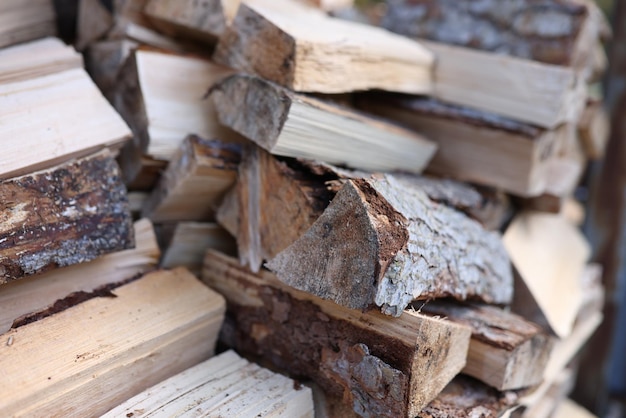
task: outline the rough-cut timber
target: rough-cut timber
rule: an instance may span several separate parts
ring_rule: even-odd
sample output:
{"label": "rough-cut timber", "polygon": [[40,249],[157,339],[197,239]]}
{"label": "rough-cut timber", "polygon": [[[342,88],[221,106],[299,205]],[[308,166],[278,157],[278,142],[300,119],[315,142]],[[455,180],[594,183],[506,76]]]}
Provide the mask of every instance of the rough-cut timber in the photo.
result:
{"label": "rough-cut timber", "polygon": [[217,140],[207,140],[191,134],[183,142],[163,173],[159,182],[144,205],[142,215],[151,219],[155,222],[188,221],[201,221],[214,220],[215,212],[227,190],[235,183],[237,166],[241,157],[241,151],[239,145],[223,143]]}
{"label": "rough-cut timber", "polygon": [[370,171],[388,171],[397,170],[416,173],[421,172],[435,153],[436,145],[418,134],[357,112],[316,99],[292,92],[276,84],[253,76],[243,75],[233,75],[213,87],[211,94],[220,122],[238,132],[273,154],[291,157],[313,159]]}
{"label": "rough-cut timber", "polygon": [[416,42],[375,27],[329,17],[319,10],[296,2],[284,0],[249,0],[240,6],[233,22],[220,39],[214,55],[216,61],[232,68],[256,75],[297,91],[328,93],[337,93],[371,89],[378,89],[419,94],[432,92],[432,69],[434,60],[432,53]]}
{"label": "rough-cut timber", "polygon": [[0,182],[0,284],[25,276],[39,273],[51,268],[67,266],[92,260],[100,255],[134,247],[133,228],[125,189],[121,181],[119,169],[112,156],[105,151],[96,155],[44,171]]}
{"label": "rough-cut timber", "polygon": [[151,21],[153,25],[163,32],[172,36],[186,37],[211,44],[215,43],[232,21],[240,4],[240,0],[204,0],[200,1],[194,0],[148,0],[144,12]]}
{"label": "rough-cut timber", "polygon": [[10,45],[24,42],[48,36],[52,36],[56,35],[56,17],[52,0],[32,0],[28,1],[20,0],[3,0],[0,4],[0,48]]}
{"label": "rough-cut timber", "polygon": [[59,300],[74,292],[89,293],[100,287],[119,282],[132,278],[139,274],[143,274],[154,268],[158,264],[160,253],[152,225],[148,220],[140,220],[135,223],[135,248],[108,254],[89,262],[58,269],[5,284],[0,293],[0,334],[9,330],[15,320],[33,312],[44,310]]}
{"label": "rough-cut timber", "polygon": [[576,40],[588,15],[586,8],[577,1],[569,0],[554,0],[542,1],[526,0],[503,3],[498,0],[489,0],[478,2],[470,0],[394,0],[389,2],[381,24],[388,29],[406,36],[420,38],[524,58],[557,65],[569,65],[574,59]]}
{"label": "rough-cut timber", "polygon": [[345,308],[280,283],[274,276],[266,272],[254,276],[234,259],[209,251],[204,263],[203,280],[223,294],[227,300],[227,317],[221,336],[225,342],[242,352],[258,356],[296,377],[309,377],[318,383],[326,392],[341,396],[358,413],[366,417],[413,417],[434,398],[464,365],[470,334],[469,329],[444,320],[432,318],[408,310],[398,318],[390,318],[375,312],[366,313]]}
{"label": "rough-cut timber", "polygon": [[513,281],[509,260],[498,233],[484,230],[479,223],[458,212],[443,205],[432,202],[423,191],[385,175],[379,177],[346,181],[328,207],[304,235],[266,264],[285,283],[354,309],[365,309],[376,303],[384,313],[398,316],[412,300],[451,296],[460,300],[479,299],[491,303],[507,303],[511,301]]}
{"label": "rough-cut timber", "polygon": [[170,271],[159,271],[147,274],[140,279],[116,288],[110,293],[93,298],[55,314],[12,330],[2,335],[0,347],[0,368],[3,372],[0,380],[4,386],[13,390],[0,393],[0,416],[98,416],[145,389],[212,356],[225,309],[224,298],[204,285],[183,268]]}
{"label": "rough-cut timber", "polygon": [[608,116],[601,100],[588,100],[585,108],[578,123],[578,133],[582,142],[583,147],[588,157],[595,160],[601,159],[604,155],[609,136],[610,129]]}
{"label": "rough-cut timber", "polygon": [[552,347],[553,339],[545,333],[543,329],[517,315],[505,311],[499,308],[482,305],[464,305],[443,301],[430,301],[421,308],[422,312],[441,316],[456,323],[466,325],[472,328],[472,337],[468,354],[467,364],[463,372],[501,391],[515,389],[520,389],[536,385],[542,381],[545,367],[548,361]]}
{"label": "rough-cut timber", "polygon": [[550,130],[488,112],[446,103],[430,98],[413,97],[387,94],[360,95],[357,104],[360,108],[400,123],[420,133],[437,143],[438,149],[427,168],[428,172],[494,187],[522,196],[532,196],[540,194],[545,191],[548,181],[548,164],[556,154],[557,145],[569,131],[562,129]]}
{"label": "rough-cut timber", "polygon": [[146,390],[106,413],[101,418],[111,418],[139,416],[178,416],[192,413],[196,416],[215,417],[225,417],[314,418],[313,402],[311,389],[293,380],[249,362],[239,356],[234,351],[230,350],[186,370]]}

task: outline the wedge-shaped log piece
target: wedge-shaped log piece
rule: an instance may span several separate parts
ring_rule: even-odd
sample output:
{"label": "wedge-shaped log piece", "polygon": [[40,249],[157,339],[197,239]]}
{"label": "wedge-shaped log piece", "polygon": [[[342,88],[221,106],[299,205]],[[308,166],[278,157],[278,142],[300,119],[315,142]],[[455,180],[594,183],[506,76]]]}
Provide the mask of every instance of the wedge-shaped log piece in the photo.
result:
{"label": "wedge-shaped log piece", "polygon": [[249,362],[239,356],[234,351],[230,350],[186,370],[152,387],[137,395],[103,415],[102,418],[114,418],[128,416],[134,416],[137,411],[143,411],[137,415],[155,416],[176,416],[183,411],[193,411],[204,416],[237,416],[288,417],[314,418],[312,390],[293,380]]}
{"label": "wedge-shaped log piece", "polygon": [[565,337],[570,333],[581,303],[583,294],[581,288],[580,279],[590,254],[590,247],[581,232],[562,216],[537,212],[525,212],[518,215],[508,227],[503,237],[504,244],[519,275],[516,279],[515,299],[513,305],[513,311],[546,327],[560,337]]}
{"label": "wedge-shaped log piece", "polygon": [[132,135],[129,128],[106,100],[84,70],[76,68],[67,71],[27,80],[4,84],[0,84],[0,139],[3,144],[3,151],[0,155],[0,180],[46,168],[78,156],[84,156],[108,146],[117,148]]}
{"label": "wedge-shaped log piece", "polygon": [[472,337],[468,354],[467,364],[463,372],[501,391],[515,389],[520,389],[536,385],[542,382],[545,367],[549,359],[554,339],[546,334],[541,327],[525,320],[521,317],[498,308],[484,305],[464,305],[441,301],[431,301],[421,308],[422,312],[439,315],[456,323],[467,325],[472,328]]}
{"label": "wedge-shaped log piece", "polygon": [[113,102],[115,95],[115,87],[117,83],[117,77],[120,70],[133,51],[138,48],[139,44],[131,40],[123,39],[97,42],[92,44],[84,51],[85,61],[85,67],[96,84],[108,100]]}
{"label": "wedge-shaped log piece", "polygon": [[178,151],[172,159],[157,185],[143,207],[143,216],[151,218],[155,222],[213,220],[218,206],[227,190],[235,183],[237,166],[240,160],[240,147],[234,144],[226,144],[216,140],[209,141],[191,134],[180,146]]}
{"label": "wedge-shaped log piece", "polygon": [[83,68],[82,56],[71,47],[66,45],[59,39],[51,37],[7,48],[0,50],[0,84],[26,80],[59,72],[76,68]]}
{"label": "wedge-shaped log piece", "polygon": [[51,268],[67,266],[92,260],[100,255],[133,247],[134,243],[132,222],[125,189],[122,183],[118,167],[113,158],[106,150],[96,155],[44,171],[0,182],[0,272],[0,284],[28,275],[39,273]]}
{"label": "wedge-shaped log piece", "polygon": [[[12,330],[2,336],[0,347],[0,367],[3,371],[1,382],[14,390],[0,394],[0,413],[5,416],[98,416],[145,389],[210,357],[213,353],[216,340],[224,315],[225,302],[221,296],[204,285],[183,268],[170,271],[157,271],[113,290],[114,297],[97,297],[45,318]],[[89,338],[85,338],[85,330],[89,330]]]}
{"label": "wedge-shaped log piece", "polygon": [[364,417],[413,417],[442,390],[445,385],[464,367],[470,335],[469,329],[444,320],[432,318],[408,310],[398,318],[390,318],[376,312],[365,313],[348,309],[284,285],[267,271],[255,276],[240,265],[236,260],[209,250],[205,259],[203,279],[226,297],[228,307],[227,318],[221,335],[225,342],[242,352],[261,356],[275,366],[295,376],[309,377],[318,383],[325,391],[343,395],[343,399]]}
{"label": "wedge-shaped log piece", "polygon": [[193,0],[149,0],[144,10],[145,14],[158,29],[165,33],[175,36],[185,37],[209,43],[214,44],[232,21],[240,4],[240,0],[205,0],[201,1]]}
{"label": "wedge-shaped log piece", "polygon": [[275,84],[256,77],[244,75],[233,75],[214,87],[211,94],[221,123],[233,129],[274,154],[291,157],[308,158],[370,171],[387,171],[398,170],[420,173],[432,157],[436,149],[435,144],[412,132],[341,107],[292,92]]}
{"label": "wedge-shaped log piece", "polygon": [[337,93],[371,89],[378,89],[418,94],[432,92],[432,69],[434,60],[432,53],[416,42],[375,27],[329,17],[318,9],[288,0],[248,0],[240,6],[233,22],[220,39],[214,55],[216,61],[233,68],[262,77],[297,91],[328,93]]}
{"label": "wedge-shaped log piece", "polygon": [[56,16],[52,0],[34,0],[30,1],[16,0],[3,0],[0,5],[0,48],[10,45],[24,42],[48,36],[52,36],[56,35]]}
{"label": "wedge-shaped log piece", "polygon": [[427,41],[421,42],[434,52],[437,58],[435,77],[434,97],[450,103],[466,106],[494,113],[547,128],[554,128],[565,121],[576,122],[584,108],[586,97],[586,85],[582,77],[577,77],[573,69],[565,67],[540,63],[513,57],[504,57],[496,54]]}
{"label": "wedge-shaped log piece", "polygon": [[569,132],[564,129],[549,130],[527,123],[520,122],[489,112],[481,111],[466,107],[448,104],[434,99],[386,94],[388,95],[360,95],[357,103],[360,108],[400,123],[436,142],[439,149],[426,169],[430,172],[480,184],[500,188],[511,193],[522,196],[535,196],[544,192],[547,187],[549,163],[556,154],[558,145]]}
{"label": "wedge-shaped log piece", "polygon": [[347,181],[324,212],[303,236],[266,264],[285,283],[354,309],[366,309],[375,303],[385,313],[398,316],[412,300],[449,296],[462,300],[471,298],[493,303],[507,303],[511,302],[513,281],[509,260],[498,233],[484,230],[479,223],[454,210],[431,201],[423,191],[396,180],[390,175],[378,178]]}
{"label": "wedge-shaped log piece", "polygon": [[74,292],[92,292],[99,287],[129,279],[155,268],[159,260],[160,252],[151,223],[145,219],[135,222],[135,248],[108,254],[89,262],[53,270],[37,275],[3,285],[0,294],[0,333],[4,333],[10,329],[14,321],[30,313],[43,310],[51,306],[57,301]]}

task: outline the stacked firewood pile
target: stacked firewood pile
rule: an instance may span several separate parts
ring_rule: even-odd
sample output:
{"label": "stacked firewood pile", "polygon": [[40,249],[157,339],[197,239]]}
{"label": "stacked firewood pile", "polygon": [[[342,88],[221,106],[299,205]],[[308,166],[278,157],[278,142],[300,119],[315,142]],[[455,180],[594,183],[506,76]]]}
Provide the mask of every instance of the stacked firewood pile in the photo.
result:
{"label": "stacked firewood pile", "polygon": [[0,164],[0,298],[2,302],[1,381],[12,390],[0,394],[0,415],[119,416],[198,414],[206,416],[535,417],[587,415],[567,399],[576,373],[575,356],[602,320],[601,267],[589,263],[591,250],[579,229],[585,209],[573,196],[590,159],[601,159],[607,136],[607,119],[593,87],[606,67],[602,45],[611,32],[596,4],[589,0],[518,1],[398,0],[359,10],[346,1],[246,0],[174,0],[78,1],[77,42],[69,47],[55,37],[53,2],[7,0],[0,7],[0,134],[5,145]]}

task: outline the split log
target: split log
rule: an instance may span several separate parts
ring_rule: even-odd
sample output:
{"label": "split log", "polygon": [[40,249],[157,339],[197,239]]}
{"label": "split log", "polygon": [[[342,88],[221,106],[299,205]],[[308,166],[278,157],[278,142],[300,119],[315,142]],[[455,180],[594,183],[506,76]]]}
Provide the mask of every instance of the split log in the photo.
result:
{"label": "split log", "polygon": [[219,40],[214,56],[217,62],[244,72],[257,75],[296,91],[327,93],[337,93],[371,89],[378,89],[418,94],[432,92],[432,79],[433,55],[418,43],[374,27],[329,17],[319,10],[295,2],[283,0],[249,0],[240,6],[232,24]]}
{"label": "split log", "polygon": [[230,350],[182,372],[146,390],[104,414],[102,418],[128,417],[136,415],[176,415],[182,412],[191,412],[205,416],[233,416],[290,417],[313,418],[314,414],[311,390],[291,379],[263,368],[240,357],[234,351]]}
{"label": "split log", "polygon": [[203,280],[226,296],[228,308],[227,317],[221,336],[226,343],[243,352],[260,356],[293,376],[309,377],[315,381],[327,392],[343,395],[344,402],[351,404],[357,413],[367,417],[413,417],[442,390],[445,386],[464,366],[470,334],[469,329],[443,320],[432,318],[407,310],[398,318],[393,319],[375,312],[366,313],[345,308],[282,284],[267,271],[255,276],[238,264],[237,260],[209,251],[204,263]]}
{"label": "split log", "polygon": [[119,169],[112,156],[104,150],[102,153],[44,171],[0,182],[1,221],[0,240],[0,284],[25,276],[43,272],[49,269],[85,262],[104,254],[134,247],[132,223],[125,189],[121,181]]}
{"label": "split log", "polygon": [[309,97],[293,93],[278,85],[255,77],[244,75],[234,75],[215,85],[210,91],[220,122],[238,132],[273,154],[292,157],[313,159],[370,171],[389,171],[396,170],[420,173],[436,151],[435,144],[412,132],[341,107]]}
{"label": "split log", "polygon": [[173,36],[186,37],[213,45],[224,32],[233,20],[241,0],[204,0],[200,2],[193,0],[148,0],[144,12],[154,26],[164,33]]}
{"label": "split log", "polygon": [[423,191],[386,175],[378,178],[347,180],[328,207],[305,234],[267,263],[267,267],[276,273],[279,279],[292,286],[354,309],[368,309],[375,303],[386,314],[398,316],[412,300],[440,297],[453,297],[461,300],[479,299],[489,303],[510,303],[513,281],[509,260],[498,233],[484,230],[479,223],[456,211],[431,201]]}
{"label": "split log", "polygon": [[192,134],[185,139],[163,173],[159,182],[144,205],[142,215],[151,219],[155,222],[192,221],[214,220],[215,212],[227,190],[235,183],[237,166],[240,160],[240,147],[232,144],[226,144],[216,140],[208,141]]}
{"label": "split log", "polygon": [[34,41],[0,50],[0,84],[22,81],[68,70],[83,67],[82,56],[71,47],[66,45],[60,39],[54,38],[45,38],[45,39]]}
{"label": "split log", "polygon": [[134,277],[139,274],[143,274],[156,267],[159,260],[160,254],[152,226],[148,220],[141,220],[135,223],[135,248],[108,254],[89,262],[53,270],[36,276],[26,278],[3,285],[0,294],[0,334],[8,331],[16,320],[30,313],[45,310],[56,302],[75,292],[84,293],[90,293],[102,286],[123,281]]}
{"label": "split log", "polygon": [[430,172],[480,184],[501,188],[511,193],[522,196],[531,196],[541,194],[547,186],[548,166],[550,160],[556,153],[557,143],[564,141],[561,137],[570,133],[563,129],[549,130],[527,123],[519,122],[496,114],[448,104],[432,99],[393,95],[360,96],[357,102],[358,107],[401,123],[437,142],[438,150],[427,169]]}
{"label": "split log", "polygon": [[503,237],[503,242],[518,274],[516,278],[513,311],[547,328],[561,338],[570,333],[582,299],[580,279],[590,254],[590,247],[580,231],[560,215],[556,215],[536,212],[525,212],[518,215],[507,229]]}
{"label": "split log", "polygon": [[131,136],[131,132],[121,118],[107,102],[83,69],[72,69],[67,71],[27,80],[12,83],[0,84],[0,138],[5,146],[0,157],[0,180],[50,167],[76,157],[84,156],[104,147],[118,147]]}
{"label": "split log", "polygon": [[114,94],[119,72],[123,65],[131,54],[139,45],[137,42],[126,39],[121,40],[102,41],[91,44],[84,52],[86,68],[93,80],[110,102],[114,102]]}
{"label": "split log", "polygon": [[476,305],[463,305],[440,301],[431,301],[419,309],[426,314],[439,315],[453,322],[472,327],[472,333],[466,366],[462,372],[491,386],[500,391],[530,387],[541,383],[546,365],[550,356],[553,343],[553,339],[543,332],[542,328],[516,315],[495,307]]}
{"label": "split log", "polygon": [[[224,312],[224,299],[183,269],[150,273],[138,280],[114,289],[107,297],[97,297],[50,316],[12,330],[2,336],[0,367],[3,371],[2,383],[14,389],[0,394],[0,413],[4,416],[24,415],[37,416],[98,416],[145,389],[212,356]],[[91,338],[83,338],[87,328]],[[128,376],[142,376],[137,379]]]}
{"label": "split log", "polygon": [[312,5],[313,5],[327,12],[336,12],[341,10],[345,10],[354,7],[354,0],[297,0]]}
{"label": "split log", "polygon": [[[559,375],[549,386],[545,391],[540,398],[536,399],[530,404],[524,405],[525,409],[521,414],[515,415],[523,418],[554,418],[556,409],[567,397],[573,388],[575,383],[575,374],[573,370],[569,369],[564,369]],[[520,403],[524,404],[524,398],[522,398]],[[544,392],[541,388],[536,391]]]}
{"label": "split log", "polygon": [[570,399],[566,399],[565,401],[561,402],[554,413],[553,418],[597,418],[597,416],[593,414]]}
{"label": "split log", "polygon": [[602,101],[598,100],[588,100],[585,108],[578,123],[578,131],[584,149],[588,158],[595,160],[601,159],[604,155],[609,136],[610,125],[607,113],[604,109]]}
{"label": "split log", "polygon": [[56,35],[56,16],[52,0],[33,0],[29,1],[19,0],[3,0],[0,5],[0,48],[15,44],[29,41],[44,37]]}

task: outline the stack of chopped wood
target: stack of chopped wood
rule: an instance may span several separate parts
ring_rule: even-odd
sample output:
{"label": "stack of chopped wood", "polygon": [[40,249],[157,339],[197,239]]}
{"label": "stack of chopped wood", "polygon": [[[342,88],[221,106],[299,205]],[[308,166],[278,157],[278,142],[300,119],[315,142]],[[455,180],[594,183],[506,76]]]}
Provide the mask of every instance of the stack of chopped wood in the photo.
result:
{"label": "stack of chopped wood", "polygon": [[[576,373],[574,357],[602,320],[601,267],[589,263],[591,250],[579,228],[585,209],[572,197],[589,159],[601,159],[607,136],[606,116],[591,87],[604,71],[602,44],[611,33],[592,0],[551,0],[541,7],[529,0],[506,6],[496,1],[442,0],[390,0],[384,9],[346,11],[347,1],[263,0],[116,0],[79,0],[76,48],[83,53],[92,81],[82,67],[82,56],[53,37],[0,49],[0,134],[10,148],[2,159],[0,251],[5,351],[6,383],[20,386],[19,396],[0,397],[2,415],[56,413],[113,416],[196,412],[211,416],[312,416],[314,403],[317,416],[413,417],[498,416],[550,417],[569,413],[567,398]],[[55,34],[26,30],[33,11],[17,2],[9,7],[25,25],[0,33],[0,46]],[[222,344],[274,371],[265,370],[229,351],[211,359],[219,333]],[[329,16],[330,10],[366,23]],[[107,387],[106,395],[92,396],[96,388]]]}

